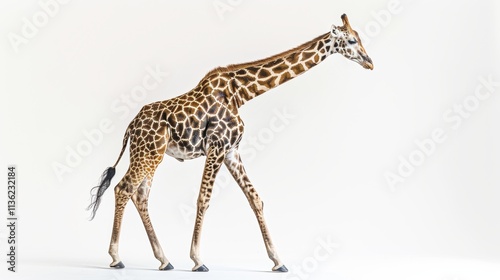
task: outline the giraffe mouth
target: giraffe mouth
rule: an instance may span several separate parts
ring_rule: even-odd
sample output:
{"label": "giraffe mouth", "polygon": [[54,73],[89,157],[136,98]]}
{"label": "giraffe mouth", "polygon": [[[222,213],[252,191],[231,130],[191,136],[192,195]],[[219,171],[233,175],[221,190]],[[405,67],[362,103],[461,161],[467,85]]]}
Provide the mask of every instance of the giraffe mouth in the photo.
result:
{"label": "giraffe mouth", "polygon": [[366,69],[373,70],[374,67],[372,62],[364,61],[363,60],[362,67]]}
{"label": "giraffe mouth", "polygon": [[373,63],[371,59],[368,55],[363,55],[362,53],[361,57],[362,59],[360,63],[362,67],[366,69],[373,70],[374,66],[373,67]]}

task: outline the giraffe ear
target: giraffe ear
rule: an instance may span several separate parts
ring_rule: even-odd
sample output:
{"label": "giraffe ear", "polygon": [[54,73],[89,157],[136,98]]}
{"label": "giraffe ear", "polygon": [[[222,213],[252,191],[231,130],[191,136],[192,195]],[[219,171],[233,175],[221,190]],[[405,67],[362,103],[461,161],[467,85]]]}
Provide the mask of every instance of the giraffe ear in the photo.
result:
{"label": "giraffe ear", "polygon": [[337,26],[333,25],[331,27],[331,32],[330,32],[332,36],[332,37],[336,38],[340,36],[340,31]]}

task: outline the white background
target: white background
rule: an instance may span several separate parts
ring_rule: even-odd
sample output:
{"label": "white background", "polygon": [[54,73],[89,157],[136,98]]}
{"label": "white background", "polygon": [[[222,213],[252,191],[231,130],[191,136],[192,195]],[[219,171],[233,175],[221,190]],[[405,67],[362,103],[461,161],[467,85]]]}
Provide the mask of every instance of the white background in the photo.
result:
{"label": "white background", "polygon": [[[34,35],[15,47],[8,38],[23,35],[24,18],[33,23],[33,16],[44,12],[37,1],[1,1],[0,6],[0,168],[15,163],[19,170],[18,202],[19,228],[19,274],[13,275],[1,264],[2,279],[86,278],[99,279],[201,278],[276,279],[436,279],[445,280],[498,279],[500,275],[500,122],[500,87],[494,87],[490,96],[479,101],[473,95],[482,78],[500,81],[499,5],[491,1],[365,1],[147,1],[73,1],[62,5]],[[287,274],[268,273],[273,263],[268,260],[255,218],[243,195],[224,169],[220,174],[202,234],[201,257],[212,272],[192,275],[189,252],[194,216],[194,204],[204,162],[200,159],[181,163],[167,157],[157,170],[150,201],[152,221],[166,254],[177,270],[161,273],[133,204],[126,209],[119,252],[128,269],[118,271],[106,269],[111,260],[107,254],[114,209],[112,187],[105,195],[95,221],[88,222],[89,189],[96,184],[102,171],[116,161],[126,126],[143,104],[174,97],[191,89],[212,67],[255,60],[285,51],[328,31],[332,24],[341,25],[340,14],[347,13],[353,28],[365,34],[365,48],[375,64],[371,72],[337,54],[302,76],[246,104],[240,111],[246,125],[245,163],[250,176],[265,203],[266,218],[280,256],[291,272]],[[386,179],[387,172],[397,174],[400,163],[419,151],[416,142],[428,139],[437,128],[446,138],[416,165],[413,172],[391,188]],[[147,68],[169,73],[155,87],[129,106],[125,102],[148,74]],[[84,132],[94,132],[103,120],[111,121],[112,130],[104,132],[78,161],[68,162],[68,152],[89,144]],[[460,124],[442,117],[457,106],[475,100]],[[333,240],[337,247],[323,259],[314,254],[322,240]],[[126,155],[118,166],[113,186],[127,170],[128,159]],[[0,253],[5,257],[7,230],[0,227]],[[58,164],[69,166],[67,172],[57,175],[53,168]],[[0,209],[5,214],[6,198],[2,191]],[[284,122],[280,114],[292,115]]]}

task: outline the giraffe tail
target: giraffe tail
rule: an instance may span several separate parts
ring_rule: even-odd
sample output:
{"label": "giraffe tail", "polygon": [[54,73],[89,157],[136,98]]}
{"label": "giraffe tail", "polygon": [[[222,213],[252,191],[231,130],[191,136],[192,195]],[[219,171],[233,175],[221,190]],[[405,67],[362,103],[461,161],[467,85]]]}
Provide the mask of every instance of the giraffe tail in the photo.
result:
{"label": "giraffe tail", "polygon": [[96,186],[91,189],[91,193],[92,195],[91,199],[91,203],[87,208],[87,210],[91,210],[91,215],[90,220],[93,220],[96,214],[96,212],[100,204],[102,196],[109,186],[111,182],[111,180],[115,174],[115,168],[113,167],[108,167],[104,172],[101,177],[100,183]]}
{"label": "giraffe tail", "polygon": [[91,210],[91,215],[90,220],[93,220],[99,207],[101,200],[101,198],[110,185],[111,181],[114,176],[116,171],[115,167],[119,162],[126,148],[128,140],[130,136],[131,129],[131,125],[129,125],[123,139],[122,149],[118,158],[116,162],[113,166],[106,169],[101,176],[100,183],[96,186],[91,189],[91,204],[87,208],[87,210]]}

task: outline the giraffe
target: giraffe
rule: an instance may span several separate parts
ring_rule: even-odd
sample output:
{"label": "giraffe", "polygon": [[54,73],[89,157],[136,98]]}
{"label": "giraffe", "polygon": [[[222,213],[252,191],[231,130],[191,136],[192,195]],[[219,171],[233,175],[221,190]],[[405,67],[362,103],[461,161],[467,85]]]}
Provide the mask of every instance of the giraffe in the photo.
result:
{"label": "giraffe", "polygon": [[206,156],[205,164],[197,204],[197,209],[191,245],[190,256],[194,263],[193,271],[209,271],[200,258],[200,238],[204,216],[209,204],[216,176],[222,165],[225,165],[245,195],[257,219],[269,258],[274,262],[273,271],[284,272],[289,271],[279,258],[264,219],[262,202],[247,174],[238,151],[238,147],[244,131],[244,125],[237,110],[252,99],[284,83],[305,72],[326,59],[331,54],[338,53],[368,69],[373,70],[373,64],[366,52],[356,31],[351,28],[347,17],[344,13],[341,17],[343,26],[332,25],[330,31],[292,49],[267,58],[248,63],[236,64],[216,68],[207,73],[194,89],[178,97],[145,105],[127,127],[123,140],[121,152],[115,164],[105,170],[98,185],[92,189],[91,203],[88,208],[91,212],[91,220],[94,218],[104,192],[108,188],[115,173],[115,169],[125,150],[128,142],[130,146],[130,162],[128,170],[114,189],[115,197],[115,209],[109,253],[112,258],[111,267],[121,268],[125,267],[118,254],[119,235],[125,206],[130,199],[138,210],[153,250],[154,255],[161,263],[159,270],[172,270],[173,266],[164,254],[152,225],[148,210],[148,199],[155,171],[166,153],[180,161]]}

